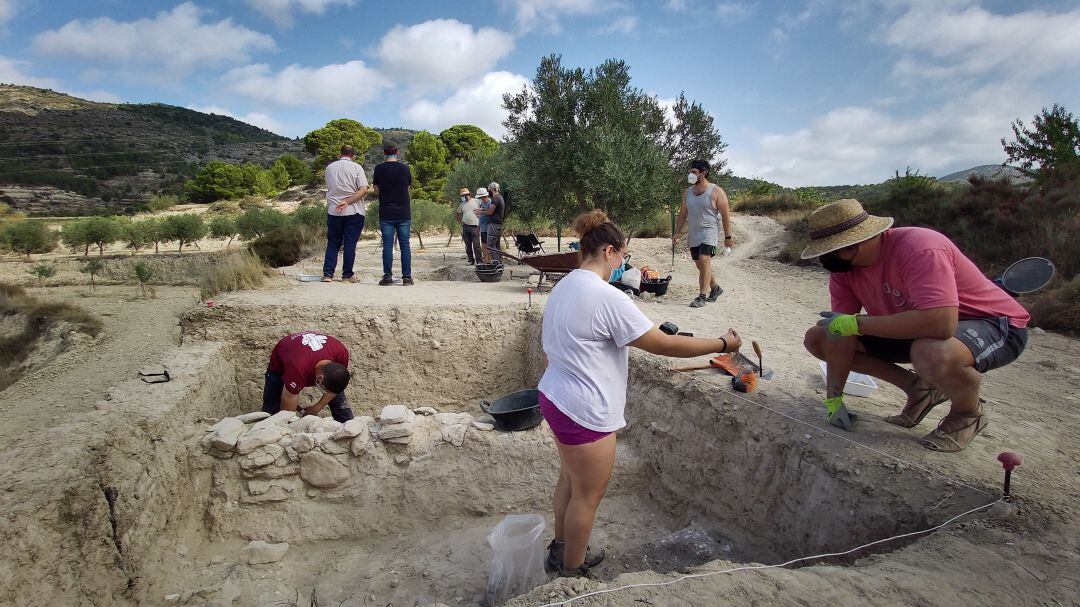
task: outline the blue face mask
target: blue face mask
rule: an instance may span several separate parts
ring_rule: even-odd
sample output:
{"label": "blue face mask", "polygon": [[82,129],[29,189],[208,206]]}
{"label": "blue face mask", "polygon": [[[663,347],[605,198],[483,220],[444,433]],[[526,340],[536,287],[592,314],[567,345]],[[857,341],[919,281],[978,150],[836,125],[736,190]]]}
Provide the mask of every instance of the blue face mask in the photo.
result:
{"label": "blue face mask", "polygon": [[624,273],[624,266],[620,265],[612,270],[608,282],[611,283],[617,282],[621,278]]}

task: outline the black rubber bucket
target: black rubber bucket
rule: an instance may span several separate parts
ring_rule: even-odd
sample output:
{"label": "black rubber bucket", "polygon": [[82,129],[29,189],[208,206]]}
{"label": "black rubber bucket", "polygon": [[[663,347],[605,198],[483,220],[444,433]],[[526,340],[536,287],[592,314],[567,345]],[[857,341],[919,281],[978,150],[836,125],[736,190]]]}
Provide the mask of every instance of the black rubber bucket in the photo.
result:
{"label": "black rubber bucket", "polygon": [[481,408],[493,417],[497,429],[508,432],[525,430],[533,428],[540,424],[543,418],[539,405],[539,391],[535,389],[527,389],[518,391],[501,397],[492,402],[482,401]]}

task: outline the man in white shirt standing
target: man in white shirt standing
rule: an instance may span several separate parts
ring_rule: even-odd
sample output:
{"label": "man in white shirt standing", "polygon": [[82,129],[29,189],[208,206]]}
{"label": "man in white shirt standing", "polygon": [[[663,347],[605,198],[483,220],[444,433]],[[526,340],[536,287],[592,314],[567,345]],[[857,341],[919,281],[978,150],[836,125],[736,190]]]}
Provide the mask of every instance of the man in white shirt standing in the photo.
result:
{"label": "man in white shirt standing", "polygon": [[455,212],[455,216],[462,224],[462,237],[465,247],[469,265],[474,265],[483,261],[479,230],[479,219],[474,212],[479,208],[477,201],[472,197],[468,188],[464,187],[459,191],[460,203]]}
{"label": "man in white shirt standing", "polygon": [[364,227],[366,207],[363,201],[368,189],[368,182],[362,166],[355,161],[355,151],[352,145],[343,145],[339,159],[329,164],[325,170],[325,176],[327,188],[327,246],[324,261],[322,282],[332,282],[337,262],[338,251],[342,250],[343,259],[342,280],[355,283],[359,281],[354,274],[353,268],[357,243]]}

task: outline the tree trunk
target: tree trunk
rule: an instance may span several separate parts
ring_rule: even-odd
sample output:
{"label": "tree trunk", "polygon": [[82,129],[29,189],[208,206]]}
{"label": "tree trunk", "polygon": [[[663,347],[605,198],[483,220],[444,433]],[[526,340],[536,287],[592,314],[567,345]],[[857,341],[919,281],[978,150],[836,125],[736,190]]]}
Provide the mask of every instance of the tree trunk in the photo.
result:
{"label": "tree trunk", "polygon": [[154,244],[155,246],[155,255],[159,253],[159,242],[157,241],[156,240]]}
{"label": "tree trunk", "polygon": [[233,240],[235,236],[230,236],[229,240],[227,244],[227,250],[230,246],[231,248],[231,243]]}
{"label": "tree trunk", "polygon": [[103,256],[104,243],[102,242],[98,242],[99,252],[99,256]]}
{"label": "tree trunk", "polygon": [[424,250],[424,245],[422,240],[422,236],[419,231],[418,232],[417,230],[416,235],[419,241],[420,246],[420,250]]}
{"label": "tree trunk", "polygon": [[183,240],[180,240],[180,243],[178,249],[178,254],[182,254],[182,248],[184,245],[185,244]]}
{"label": "tree trunk", "polygon": [[84,257],[87,256],[88,256],[89,248],[90,244],[86,244],[84,250]]}

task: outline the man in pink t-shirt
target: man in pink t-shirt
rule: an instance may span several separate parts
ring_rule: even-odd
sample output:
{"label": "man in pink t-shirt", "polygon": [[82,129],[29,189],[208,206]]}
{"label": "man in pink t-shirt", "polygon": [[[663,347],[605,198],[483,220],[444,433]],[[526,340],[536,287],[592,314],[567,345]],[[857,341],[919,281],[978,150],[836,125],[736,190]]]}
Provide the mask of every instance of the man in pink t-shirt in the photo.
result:
{"label": "man in pink t-shirt", "polygon": [[[857,417],[844,407],[841,392],[852,369],[894,384],[908,394],[905,409],[885,421],[908,428],[918,425],[934,406],[951,400],[950,413],[920,443],[930,450],[958,452],[988,424],[979,397],[981,374],[1014,361],[1026,347],[1029,314],[1017,301],[990,280],[944,235],[926,228],[891,228],[892,218],[870,216],[856,200],[843,200],[821,207],[809,216],[811,244],[801,253],[804,259],[818,257],[830,276],[831,311],[822,313],[822,319],[806,333],[805,346],[814,356],[827,362],[827,391],[825,404],[830,424],[849,430]],[[913,374],[897,363],[912,363]]]}

